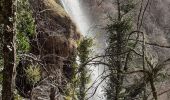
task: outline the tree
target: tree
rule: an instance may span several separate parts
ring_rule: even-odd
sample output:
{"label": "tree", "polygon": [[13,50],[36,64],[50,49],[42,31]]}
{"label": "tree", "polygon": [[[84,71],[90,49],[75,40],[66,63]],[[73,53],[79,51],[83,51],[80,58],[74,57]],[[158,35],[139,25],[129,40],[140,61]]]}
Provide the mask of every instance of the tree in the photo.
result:
{"label": "tree", "polygon": [[3,81],[2,96],[2,100],[13,100],[14,98],[15,81],[16,67],[15,63],[16,61],[16,56],[15,39],[16,31],[15,27],[15,23],[16,5],[16,0],[3,0],[2,5],[2,10],[3,22],[2,22],[4,25],[3,29],[3,33],[4,39],[3,37],[4,42],[3,47],[3,56],[4,62],[3,77]]}
{"label": "tree", "polygon": [[[85,37],[80,43],[79,47],[78,48],[78,56],[80,60],[79,76],[80,80],[79,78],[79,90],[78,99],[81,100],[85,100],[86,94],[86,86],[88,83],[89,78],[87,74],[89,69],[87,69],[87,65],[83,65],[85,61],[86,62],[88,60],[90,51],[90,47],[92,46],[92,39]],[[82,65],[84,66],[81,66]]]}
{"label": "tree", "polygon": [[[162,46],[158,44],[154,43],[149,43],[146,39],[145,33],[141,31],[141,29],[144,17],[147,8],[151,0],[147,0],[145,7],[144,4],[145,4],[143,0],[141,2],[141,6],[138,17],[137,22],[136,30],[132,32],[132,28],[128,25],[132,26],[129,23],[131,20],[128,19],[129,15],[129,13],[134,7],[132,0],[129,0],[125,2],[118,0],[117,1],[116,3],[118,12],[117,11],[118,18],[109,17],[111,20],[111,24],[109,24],[106,28],[108,35],[108,47],[106,51],[109,56],[107,57],[109,65],[110,65],[109,70],[109,78],[106,89],[106,96],[108,100],[117,100],[122,99],[126,100],[139,99],[147,100],[151,93],[154,100],[158,100],[159,95],[156,87],[160,85],[159,78],[160,80],[160,75],[158,74],[166,74],[161,72],[164,68],[167,69],[169,68],[165,67],[169,61],[169,58],[164,61],[160,62],[157,62],[156,66],[152,61],[152,57],[153,53],[148,51],[147,47],[152,46],[157,46],[163,48],[170,48],[167,46]],[[136,76],[139,78],[129,78],[126,76],[132,76],[132,77]],[[161,80],[165,80],[166,78],[161,76]],[[132,85],[128,85],[129,81],[131,81],[130,84]],[[138,59],[139,60],[135,60],[134,58]],[[132,60],[133,59],[133,62],[131,62]],[[122,77],[117,77],[120,76]]]}
{"label": "tree", "polygon": [[[37,82],[37,79],[35,82],[36,77],[39,73],[39,66],[36,66],[38,65],[32,62],[37,62],[32,59],[29,58],[31,57],[34,58],[32,54],[31,56],[32,51],[31,53],[32,46],[36,44],[31,41],[33,41],[33,37],[35,37],[35,26],[34,19],[32,15],[32,10],[31,12],[30,6],[28,0],[19,0],[17,3],[17,14],[16,21],[17,23],[16,28],[17,26],[16,35],[16,42],[17,48],[16,53],[17,51],[17,55],[18,61],[17,59],[17,64],[16,73],[17,71],[16,80],[16,88],[18,91],[18,95],[19,93],[22,97],[29,98],[30,96],[30,92],[33,88],[34,86]],[[28,57],[29,54],[30,57]]]}
{"label": "tree", "polygon": [[[0,69],[1,67],[0,73],[1,71],[0,75],[2,76],[2,72],[3,64],[3,55],[2,57],[3,51],[3,24],[1,22],[0,27]],[[2,81],[1,79],[0,81]]]}
{"label": "tree", "polygon": [[130,0],[126,1],[116,0],[117,12],[117,18],[113,18],[112,16],[109,16],[111,23],[112,24],[108,24],[106,28],[108,39],[108,46],[106,50],[106,55],[111,55],[107,58],[108,60],[109,65],[110,63],[109,70],[109,79],[108,86],[106,90],[107,98],[109,100],[120,100],[120,98],[124,98],[123,97],[120,92],[123,90],[123,86],[122,88],[124,78],[123,71],[124,73],[127,69],[125,58],[128,57],[127,60],[130,57],[125,55],[128,53],[124,53],[128,50],[128,47],[127,38],[131,30],[132,30],[131,19],[126,16],[125,15],[132,10],[134,6],[132,1]]}

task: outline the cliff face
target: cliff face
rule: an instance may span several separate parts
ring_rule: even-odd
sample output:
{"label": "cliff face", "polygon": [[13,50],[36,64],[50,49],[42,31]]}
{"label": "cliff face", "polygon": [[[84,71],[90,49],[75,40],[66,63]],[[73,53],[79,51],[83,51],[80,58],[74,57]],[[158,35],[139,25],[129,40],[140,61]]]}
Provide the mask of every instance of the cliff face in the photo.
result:
{"label": "cliff face", "polygon": [[[145,14],[143,21],[142,30],[146,35],[146,41],[154,44],[158,44],[164,46],[170,46],[170,12],[169,14],[170,8],[170,1],[168,0],[150,0],[150,2]],[[116,9],[117,9],[115,5],[113,3],[114,0],[82,0],[82,4],[84,9],[92,22],[96,25],[99,26],[97,30],[103,33],[96,39],[98,39],[100,44],[104,46],[101,47],[104,47],[105,45],[105,40],[106,38],[104,33],[106,32],[102,30],[99,28],[103,28],[109,22],[107,18],[107,15],[110,14],[111,16],[115,16]],[[170,57],[170,49],[168,48],[164,48],[157,46],[153,46],[147,45],[147,49],[149,54],[152,55],[154,60],[158,63]],[[164,87],[169,87],[169,82],[167,81],[163,86],[159,87],[158,92],[159,93],[165,90],[167,90],[168,89]],[[134,19],[137,20],[137,14],[139,13],[140,3],[139,3],[134,11],[136,11],[136,14],[134,14]],[[163,100],[169,100],[168,93],[163,95],[158,99]],[[146,4],[146,3],[147,2],[143,3]]]}
{"label": "cliff face", "polygon": [[[166,45],[170,45],[170,34],[169,36],[170,30],[170,16],[169,18],[170,14],[169,12],[170,10],[169,4],[170,6],[170,1],[168,0],[150,0],[150,2],[145,15],[144,18],[142,27],[144,32],[147,34],[147,38],[148,42],[155,43],[165,46]],[[114,0],[83,0],[82,3],[84,10],[88,14],[91,21],[97,25],[101,25],[101,27],[104,27],[108,22],[107,15],[110,14],[111,16],[115,16],[116,9],[117,9],[115,5],[113,4]],[[152,51],[156,51],[161,58],[161,60],[163,56],[164,60],[166,58],[169,56],[169,50],[166,49],[162,50],[161,48],[157,48],[157,50],[155,49]],[[140,3],[136,6],[135,12],[136,10],[137,12],[134,17],[135,21],[137,18],[137,16],[135,16],[139,13]],[[100,39],[104,39],[102,38],[106,36],[103,36],[101,35]],[[145,3],[146,5],[146,2]]]}
{"label": "cliff face", "polygon": [[[168,0],[151,0],[150,4],[145,17],[144,20],[143,28],[144,28],[146,34],[147,34],[149,42],[154,43],[160,44],[161,45],[166,46],[170,45],[170,39],[169,41],[170,34],[169,36],[170,30],[170,16],[169,18],[170,14],[169,12],[170,10],[169,4],[170,6],[170,1]],[[169,57],[170,57],[170,51],[169,49],[154,47],[153,51],[155,51],[158,55],[159,61],[163,60]]]}
{"label": "cliff face", "polygon": [[67,85],[67,78],[64,76],[63,67],[66,64],[63,62],[66,62],[70,60],[69,58],[74,55],[77,46],[76,45],[76,41],[80,39],[80,34],[77,30],[75,25],[67,14],[61,6],[54,1],[56,0],[30,0],[30,4],[33,10],[34,17],[36,22],[36,31],[37,33],[35,39],[33,39],[32,49],[31,52],[37,56],[38,57],[39,57],[42,62],[41,71],[41,75],[42,79],[36,87],[32,90],[31,97],[32,100],[63,100],[63,97],[61,93],[66,85]]}

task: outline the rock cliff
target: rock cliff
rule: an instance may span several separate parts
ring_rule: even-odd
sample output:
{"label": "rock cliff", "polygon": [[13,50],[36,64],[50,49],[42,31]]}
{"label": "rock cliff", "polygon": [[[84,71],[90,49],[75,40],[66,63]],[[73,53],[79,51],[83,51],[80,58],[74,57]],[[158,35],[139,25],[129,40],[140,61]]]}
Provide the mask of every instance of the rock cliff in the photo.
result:
{"label": "rock cliff", "polygon": [[63,96],[62,93],[64,90],[64,88],[67,84],[67,78],[64,76],[63,67],[66,64],[63,62],[66,62],[70,60],[69,58],[74,55],[77,46],[76,41],[78,41],[79,40],[81,36],[76,27],[68,15],[60,5],[54,0],[29,0],[33,13],[35,19],[36,29],[36,35],[32,43],[32,48],[31,52],[38,57],[42,61],[41,72],[41,77],[42,79],[32,91],[31,94],[31,99],[34,100],[63,100]]}

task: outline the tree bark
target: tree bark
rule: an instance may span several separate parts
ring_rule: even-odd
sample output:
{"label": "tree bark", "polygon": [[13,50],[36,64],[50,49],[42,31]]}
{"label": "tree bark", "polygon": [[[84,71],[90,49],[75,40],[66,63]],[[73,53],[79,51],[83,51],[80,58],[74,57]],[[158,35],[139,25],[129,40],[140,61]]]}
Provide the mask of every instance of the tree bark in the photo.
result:
{"label": "tree bark", "polygon": [[2,93],[2,100],[14,100],[14,94],[15,84],[16,64],[15,66],[16,58],[15,39],[15,7],[14,3],[16,3],[15,0],[3,0],[2,4],[3,4],[2,8],[3,24],[4,24],[3,35],[4,38],[2,39],[4,40],[3,49],[4,67],[3,74]]}
{"label": "tree bark", "polygon": [[158,97],[156,89],[154,82],[154,78],[153,75],[150,75],[150,82],[152,93],[154,99],[157,100],[158,100]]}

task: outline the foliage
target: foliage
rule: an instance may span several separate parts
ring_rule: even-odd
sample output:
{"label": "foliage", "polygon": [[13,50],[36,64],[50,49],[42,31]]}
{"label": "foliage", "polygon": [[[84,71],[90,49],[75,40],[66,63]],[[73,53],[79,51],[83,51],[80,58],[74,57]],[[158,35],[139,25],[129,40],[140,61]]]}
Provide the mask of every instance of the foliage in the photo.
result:
{"label": "foliage", "polygon": [[[120,35],[121,36],[122,44],[122,45],[126,45],[126,41],[127,43],[126,39],[132,29],[132,23],[130,18],[126,19],[121,20],[123,21],[119,21],[115,19],[110,19],[112,23],[107,25],[105,29],[106,30],[108,34],[107,35],[108,38],[107,41],[110,45],[109,44],[108,50],[112,50],[110,49],[114,50],[112,49],[116,50],[115,47],[118,40],[118,36]],[[134,43],[133,41],[132,44]]]}
{"label": "foliage", "polygon": [[14,100],[23,100],[23,98],[19,95],[18,95],[17,91],[15,91],[15,95]]}
{"label": "foliage", "polygon": [[[129,61],[125,59],[129,59],[129,57],[127,53],[123,53],[127,51],[129,46],[128,39],[129,34],[132,30],[132,21],[130,17],[125,16],[124,17],[122,12],[127,13],[131,10],[131,6],[129,5],[134,5],[126,2],[127,1],[122,1],[122,2],[119,0],[117,2],[118,9],[118,13],[117,14],[118,18],[113,18],[110,16],[109,15],[110,21],[110,22],[105,28],[105,29],[107,32],[107,41],[108,45],[106,51],[106,55],[110,55],[111,56],[107,57],[108,64],[110,65],[108,69],[109,69],[109,76],[105,90],[107,100],[120,100],[124,98],[125,94],[125,87],[123,86],[124,84],[125,75],[123,75],[123,72],[127,71],[125,69],[126,63],[129,63]],[[130,53],[129,55],[131,55]]]}
{"label": "foliage", "polygon": [[[90,76],[88,74],[88,69],[85,67],[87,66],[82,64],[89,58],[89,55],[91,51],[90,47],[93,45],[93,42],[91,38],[84,37],[83,40],[77,41],[78,46],[77,51],[76,51],[73,53],[75,54],[70,57],[71,65],[74,71],[73,70],[72,75],[69,86],[67,87],[67,91],[65,91],[65,95],[66,94],[64,98],[66,100],[84,100],[85,98],[86,93],[85,92],[86,84],[88,84],[90,79]],[[76,61],[79,59],[81,61]],[[81,90],[81,94],[80,92]]]}
{"label": "foliage", "polygon": [[82,63],[87,60],[90,52],[90,48],[93,44],[93,40],[90,38],[85,37],[80,43],[78,49],[78,55],[80,59],[81,64]]}
{"label": "foliage", "polygon": [[35,27],[34,20],[32,16],[32,10],[31,12],[30,7],[28,1],[29,0],[18,0],[17,11],[17,40],[18,52],[24,52],[22,53],[26,52],[25,53],[29,51],[30,49],[30,40],[35,34]]}
{"label": "foliage", "polygon": [[[165,82],[169,77],[168,73],[167,73],[169,68],[165,67],[167,62],[169,62],[169,59],[166,60],[160,63],[155,62],[154,58],[151,56],[155,54],[154,53],[149,51],[150,48],[146,48],[151,46],[145,46],[145,33],[141,32],[139,28],[135,29],[138,31],[132,31],[132,25],[131,21],[132,21],[129,15],[130,11],[134,9],[135,5],[133,1],[134,0],[128,0],[123,2],[123,0],[117,0],[118,12],[117,11],[118,18],[113,18],[109,16],[110,20],[111,23],[107,25],[106,29],[107,33],[107,39],[108,46],[106,50],[106,54],[108,55],[107,60],[110,66],[109,67],[109,76],[105,90],[107,100],[126,100],[139,99],[139,100],[143,98],[144,100],[152,94],[154,100],[158,100],[157,87],[161,82]],[[138,16],[138,17],[142,16],[141,12],[140,12]],[[130,73],[129,72],[133,74],[127,74],[125,73]],[[142,12],[142,9],[147,9],[145,8],[141,8]],[[127,67],[131,69],[127,70]],[[138,20],[142,20],[144,19],[140,19]],[[144,10],[143,15],[145,12]]]}
{"label": "foliage", "polygon": [[33,84],[37,83],[40,79],[40,69],[38,65],[32,65],[34,66],[29,66],[26,70],[25,68],[27,78],[29,79],[29,83],[30,82]]}
{"label": "foliage", "polygon": [[66,96],[65,95],[64,100],[72,100],[72,97],[68,96]]}
{"label": "foliage", "polygon": [[[29,52],[31,48],[30,44],[31,40],[35,35],[35,25],[34,18],[32,16],[32,12],[30,8],[29,1],[27,0],[18,0],[17,4],[16,21],[16,26],[17,24],[16,29],[17,29],[16,32],[17,32],[16,35],[17,53],[17,63],[20,62],[21,58],[20,59],[20,54],[29,53]],[[21,77],[23,78],[27,78],[25,79],[19,79],[22,80],[29,80],[28,83],[29,84],[34,84],[40,80],[40,70],[38,66],[36,65],[28,66],[26,70],[25,68],[24,67],[24,66],[20,66],[24,68],[20,68],[23,69],[25,69],[24,73],[25,72],[26,75],[23,75],[27,77]],[[19,65],[18,64],[17,67],[20,67],[19,66]],[[21,82],[20,84],[22,84]],[[18,100],[20,100],[19,98]],[[22,86],[21,87],[22,89]]]}
{"label": "foliage", "polygon": [[123,4],[120,6],[121,10],[122,11],[126,14],[135,8],[135,4],[134,4],[133,0],[127,0],[125,4]]}
{"label": "foliage", "polygon": [[78,99],[81,100],[85,100],[86,92],[85,93],[86,89],[86,85],[88,84],[89,80],[88,72],[90,71],[86,68],[86,65],[82,65],[88,60],[89,56],[90,52],[91,52],[90,48],[93,44],[93,43],[92,39],[85,37],[80,43],[79,47],[78,48],[78,56],[80,60],[80,66],[79,70],[80,72],[78,77],[79,79],[79,88]]}
{"label": "foliage", "polygon": [[118,19],[113,19],[111,18],[110,20],[111,24],[108,24],[105,29],[108,30],[106,31],[112,34],[117,34],[115,32],[127,33],[127,32],[131,31],[132,27],[132,25],[131,18],[122,19],[121,21],[117,20]]}
{"label": "foliage", "polygon": [[66,93],[65,91],[66,97],[65,95],[65,100],[77,100],[77,93],[76,89],[78,88],[79,81],[76,71],[77,73],[78,65],[76,61],[76,57],[72,64],[72,67],[74,71],[73,70],[72,76],[70,82],[70,84],[67,88]]}

